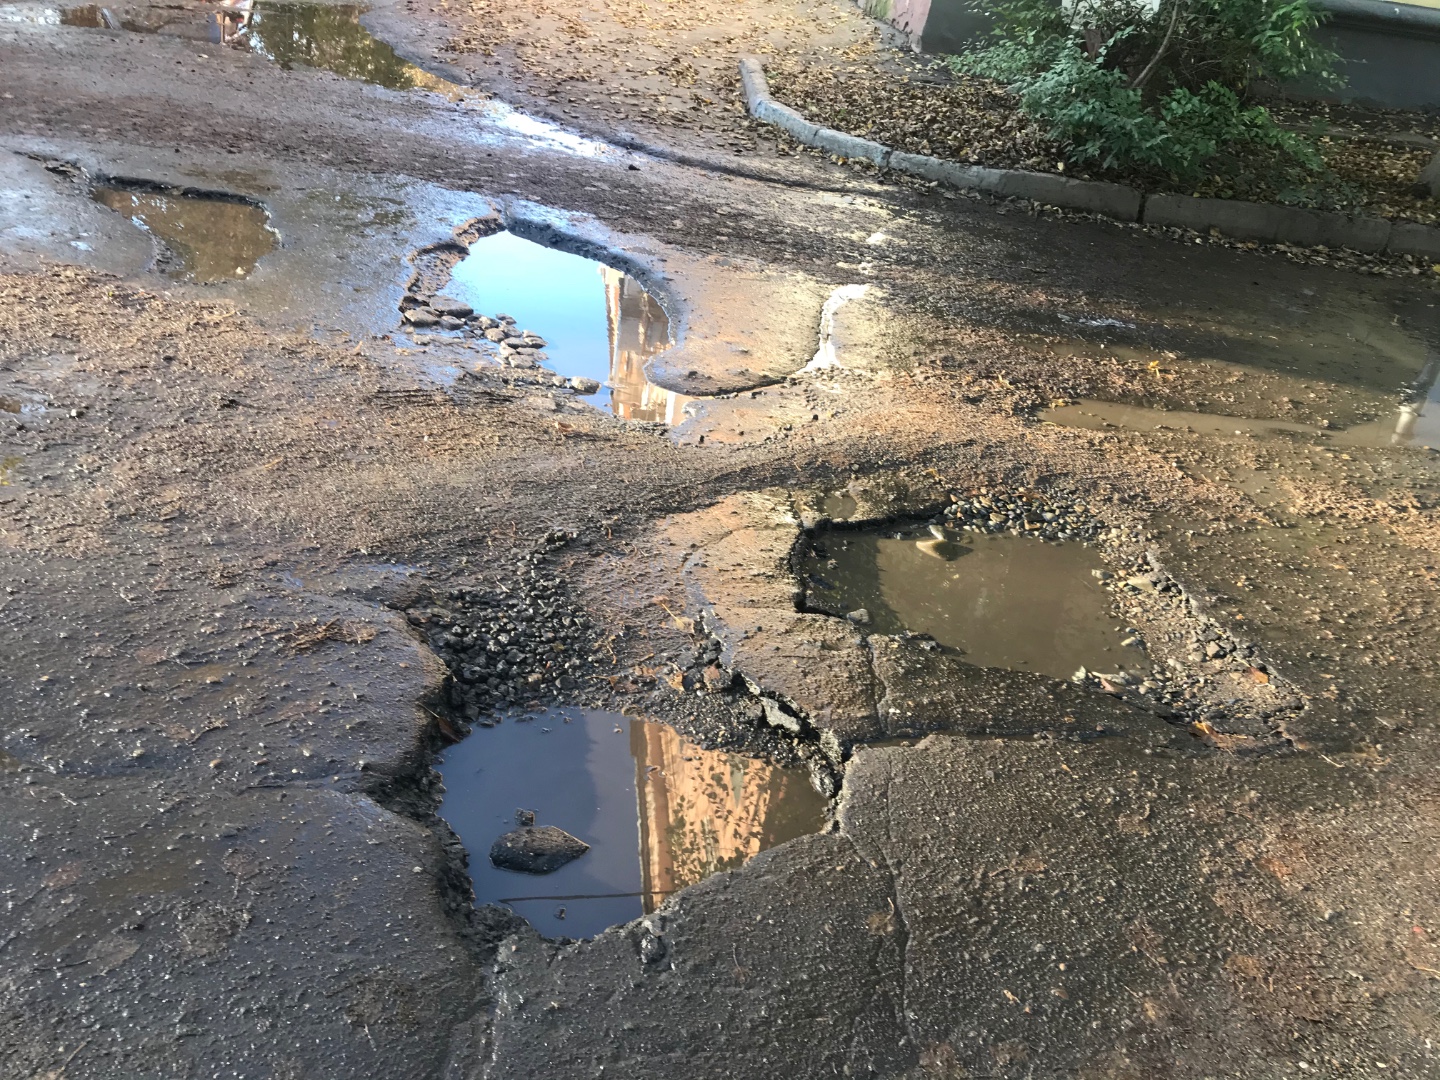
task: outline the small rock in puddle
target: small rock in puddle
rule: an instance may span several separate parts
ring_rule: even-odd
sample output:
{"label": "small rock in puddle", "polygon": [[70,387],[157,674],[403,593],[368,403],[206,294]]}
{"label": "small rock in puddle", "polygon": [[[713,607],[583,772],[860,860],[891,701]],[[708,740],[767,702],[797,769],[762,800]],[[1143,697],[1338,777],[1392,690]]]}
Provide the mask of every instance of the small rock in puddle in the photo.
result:
{"label": "small rock in puddle", "polygon": [[[666,725],[596,710],[556,708],[542,712],[506,714],[494,727],[479,726],[467,739],[447,749],[438,765],[446,788],[440,812],[473,854],[469,867],[478,903],[502,903],[528,919],[543,935],[584,938],[651,912],[672,893],[787,840],[821,830],[828,807],[803,770],[782,769],[764,761],[696,747]],[[542,877],[498,865],[487,856],[498,837],[540,833],[549,827],[590,848]]]}
{"label": "small rock in puddle", "polygon": [[591,848],[588,844],[554,826],[526,826],[514,830],[498,838],[491,847],[489,854],[491,863],[502,869],[538,875],[551,873],[584,854]]}
{"label": "small rock in puddle", "polygon": [[252,272],[260,259],[276,248],[276,233],[269,227],[267,211],[245,200],[160,188],[102,185],[95,188],[93,198],[101,204],[131,219],[138,227],[156,236],[163,248],[158,267],[168,275],[201,283],[211,283],[245,276]]}
{"label": "small rock in puddle", "polygon": [[1110,610],[1110,600],[1097,575],[1100,565],[1093,548],[1077,542],[1043,542],[1030,536],[963,531],[950,524],[891,524],[857,529],[829,528],[817,532],[802,563],[808,608],[848,619],[859,632],[880,634],[923,633],[978,666],[1010,668],[1069,678],[1077,669],[1114,670],[1130,659]]}

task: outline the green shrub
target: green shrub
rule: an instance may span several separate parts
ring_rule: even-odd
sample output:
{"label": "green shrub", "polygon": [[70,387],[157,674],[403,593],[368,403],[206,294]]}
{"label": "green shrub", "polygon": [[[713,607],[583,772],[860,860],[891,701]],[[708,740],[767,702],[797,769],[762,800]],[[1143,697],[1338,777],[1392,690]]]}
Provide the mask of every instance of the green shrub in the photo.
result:
{"label": "green shrub", "polygon": [[1294,175],[1316,172],[1322,164],[1314,145],[1304,136],[1280,128],[1268,111],[1250,99],[1255,84],[1305,79],[1335,85],[1334,56],[1312,36],[1321,19],[1306,0],[1161,0],[1156,10],[1125,0],[1081,0],[1063,9],[1052,0],[1002,0],[987,9],[997,23],[991,42],[951,59],[956,69],[1010,83],[1024,111],[1046,127],[1050,136],[1067,147],[1073,160],[1109,168],[1154,170],[1183,181],[1263,166]]}

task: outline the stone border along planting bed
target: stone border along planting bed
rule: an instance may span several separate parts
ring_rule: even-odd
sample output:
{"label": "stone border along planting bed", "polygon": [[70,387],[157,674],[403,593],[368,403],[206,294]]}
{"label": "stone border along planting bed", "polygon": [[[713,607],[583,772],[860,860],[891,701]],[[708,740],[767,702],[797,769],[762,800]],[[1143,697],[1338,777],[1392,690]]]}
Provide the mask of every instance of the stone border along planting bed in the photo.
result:
{"label": "stone border along planting bed", "polygon": [[[1126,673],[1097,673],[1081,668],[1070,681],[1118,697],[1183,727],[1222,751],[1257,752],[1277,749],[1276,737],[1284,739],[1284,719],[1300,708],[1299,698],[1274,672],[1256,644],[1236,639],[1222,624],[1203,614],[1201,606],[1161,564],[1156,553],[1148,550],[1133,560],[1124,576],[1106,570],[1092,571],[1114,598],[1121,618],[1143,620],[1171,641],[1171,651],[1184,654],[1190,668],[1172,656],[1164,665],[1150,659],[1151,675],[1138,679]],[[1083,503],[1060,504],[1034,494],[999,494],[983,490],[969,495],[950,494],[951,503],[929,520],[961,532],[1023,535],[1047,542],[1092,542],[1102,547],[1125,537],[1125,529],[1107,527]],[[1269,687],[1280,699],[1248,710],[1238,689],[1232,701],[1202,694],[1206,681],[1227,676],[1256,688]],[[1143,666],[1150,650],[1137,629],[1130,628],[1125,644],[1137,650],[1137,666]],[[873,528],[887,524],[884,520],[828,521],[831,528]],[[799,543],[806,544],[823,521],[803,531]],[[1215,664],[1215,671],[1196,670],[1203,663]],[[925,521],[924,515],[890,520]]]}
{"label": "stone border along planting bed", "polygon": [[749,111],[753,117],[781,128],[798,141],[842,158],[866,160],[879,168],[1000,197],[1028,199],[1041,204],[1102,215],[1119,221],[1208,232],[1212,230],[1235,239],[1310,247],[1344,248],[1363,253],[1407,256],[1440,262],[1440,228],[1376,217],[1350,215],[1271,204],[1164,194],[1146,196],[1134,188],[1114,183],[1075,180],[1049,173],[964,165],[929,156],[896,151],[882,144],[808,122],[800,113],[771,97],[761,62],[752,56],[740,59],[740,76]]}

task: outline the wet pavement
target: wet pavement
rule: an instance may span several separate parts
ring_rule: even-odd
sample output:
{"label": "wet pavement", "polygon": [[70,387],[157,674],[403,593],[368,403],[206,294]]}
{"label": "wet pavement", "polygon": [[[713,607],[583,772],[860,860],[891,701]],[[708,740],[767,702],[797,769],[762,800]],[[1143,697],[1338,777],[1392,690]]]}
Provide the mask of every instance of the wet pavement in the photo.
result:
{"label": "wet pavement", "polygon": [[[560,708],[531,714],[508,714],[495,727],[481,727],[436,761],[447,789],[438,811],[468,846],[476,901],[510,907],[546,937],[589,938],[655,910],[673,893],[792,838],[821,830],[827,804],[810,786],[808,775],[735,754],[703,750],[664,725],[605,711]],[[556,826],[590,845],[590,851],[553,873],[534,875],[496,868],[487,857],[493,840],[519,825]]]}
{"label": "wet pavement", "polygon": [[[0,470],[1,800],[9,925],[0,949],[4,1057],[18,1076],[530,1077],[1025,1076],[1430,1076],[1436,1072],[1435,696],[1440,485],[1427,456],[1434,289],[900,187],[805,156],[774,161],[770,179],[689,129],[682,155],[625,151],[614,128],[572,133],[504,106],[383,84],[390,60],[353,29],[372,26],[404,62],[440,66],[446,23],[484,18],[380,3],[362,17],[258,6],[249,22],[291,34],[289,66],[209,42],[205,10],[150,9],[195,31],[143,34],[1,17],[0,390]],[[620,416],[674,424],[664,433],[576,401],[573,390],[456,363],[448,345],[395,331],[414,256],[492,213],[516,236],[588,259],[586,339]],[[88,195],[109,176],[224,193],[263,207],[281,242],[241,277],[204,285],[159,273],[151,237]],[[519,808],[578,835],[607,821],[569,870],[625,868],[626,909],[594,919],[559,893],[485,886],[485,853]],[[883,627],[809,609],[797,561],[815,532],[905,531],[913,521],[960,524],[957,536],[878,538],[856,575]],[[485,728],[446,613],[477,592],[505,614],[505,677],[483,680],[521,709],[543,690],[580,721],[543,731],[554,710]],[[1054,660],[1057,606],[1112,645],[1079,684]],[[1187,417],[1185,426],[1042,423],[1098,401]],[[506,741],[561,777],[524,791],[483,752]],[[478,835],[465,835],[456,766],[475,755]],[[827,16],[868,35],[858,11],[834,6]],[[1236,437],[1230,416],[1284,429]],[[571,736],[574,755],[521,750]],[[1371,423],[1379,446],[1338,443]],[[657,55],[680,96],[689,75]],[[838,809],[824,825],[815,783]]]}

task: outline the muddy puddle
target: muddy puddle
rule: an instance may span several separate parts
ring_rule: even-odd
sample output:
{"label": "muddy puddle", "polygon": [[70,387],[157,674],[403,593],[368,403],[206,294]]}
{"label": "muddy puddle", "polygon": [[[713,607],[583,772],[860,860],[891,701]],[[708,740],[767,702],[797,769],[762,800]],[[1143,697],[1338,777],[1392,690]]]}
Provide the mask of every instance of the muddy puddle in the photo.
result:
{"label": "muddy puddle", "polygon": [[13,394],[0,394],[0,413],[4,413],[19,417],[35,416],[46,412],[46,405],[43,399],[29,395],[21,396]]}
{"label": "muddy puddle", "polygon": [[1342,429],[1291,421],[1152,407],[1092,399],[1086,399],[1042,411],[1041,419],[1058,425],[1093,430],[1168,431],[1213,437],[1286,438],[1359,448],[1406,447],[1427,451],[1440,449],[1440,358],[1432,358],[1414,384],[1401,393],[1394,409],[1374,419],[1356,422]]}
{"label": "muddy puddle", "polygon": [[1039,344],[1042,353],[1078,359],[1090,369],[1097,393],[1043,412],[1042,418],[1068,427],[1146,431],[1171,430],[1213,437],[1317,439],[1357,447],[1435,446],[1440,434],[1439,354],[1430,342],[1436,331],[1428,307],[1424,314],[1380,324],[1377,319],[1355,320],[1347,333],[1277,325],[1281,333],[1243,332],[1232,327],[1228,338],[1203,351],[1179,352],[1118,343],[1055,339]]}
{"label": "muddy puddle", "polygon": [[252,273],[260,259],[275,249],[278,235],[269,227],[267,211],[245,200],[167,189],[101,185],[93,189],[94,200],[130,219],[137,227],[152,235],[159,247],[155,268],[170,276],[203,284],[242,278]]}
{"label": "muddy puddle", "polygon": [[906,631],[928,635],[975,665],[1031,671],[1067,679],[1080,668],[1109,671],[1140,662],[1142,654],[1122,646],[1125,634],[1110,613],[1110,600],[1094,572],[1102,568],[1094,549],[1076,542],[1051,543],[1024,536],[942,532],[939,537],[927,526],[897,529],[893,525],[883,529],[827,529],[817,535],[801,566],[808,608],[850,618],[862,632],[894,634]]}
{"label": "muddy puddle", "polygon": [[481,92],[432,73],[400,57],[392,47],[372,35],[359,21],[369,8],[362,5],[268,0],[230,0],[218,3],[175,3],[161,8],[118,5],[77,5],[60,10],[36,7],[24,21],[96,29],[165,35],[253,52],[287,70],[311,68],[395,90],[425,90],[477,109],[487,120],[510,133],[551,148],[582,156],[598,156],[610,152],[609,146],[568,131],[558,125],[485,98]]}
{"label": "muddy puddle", "polygon": [[391,47],[373,37],[358,21],[366,9],[360,5],[233,0],[219,3],[178,3],[157,7],[124,5],[76,5],[59,12],[60,25],[163,35],[249,50],[285,68],[310,67],[393,89],[429,89],[458,95],[464,89],[428,73],[398,56]]}
{"label": "muddy puddle", "polygon": [[[437,765],[447,788],[439,811],[467,846],[477,902],[509,906],[547,937],[587,938],[656,909],[670,894],[788,840],[820,830],[827,806],[803,771],[782,769],[755,759],[697,748],[665,725],[602,711],[561,708],[506,717],[494,728],[477,727],[469,738],[447,750]],[[591,846],[587,852],[549,874],[532,874],[498,868],[488,856],[495,841],[531,819],[536,827],[555,826]]]}
{"label": "muddy puddle", "polygon": [[443,300],[429,300],[430,305],[446,306],[445,300],[457,300],[474,312],[457,332],[480,336],[508,367],[546,369],[572,380],[579,390],[627,420],[676,424],[687,418],[686,406],[692,399],[663,389],[648,381],[643,370],[649,358],[671,345],[670,323],[661,305],[635,278],[595,260],[533,242],[506,230],[471,241],[467,254],[452,267],[443,288]]}

